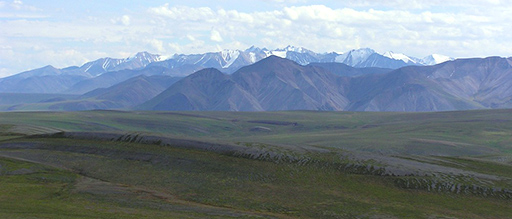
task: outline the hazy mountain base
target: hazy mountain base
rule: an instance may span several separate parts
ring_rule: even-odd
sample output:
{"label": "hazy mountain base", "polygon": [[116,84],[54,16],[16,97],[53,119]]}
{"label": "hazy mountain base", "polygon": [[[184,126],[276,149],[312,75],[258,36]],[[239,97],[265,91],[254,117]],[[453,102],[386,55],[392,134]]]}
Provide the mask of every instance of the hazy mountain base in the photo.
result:
{"label": "hazy mountain base", "polygon": [[509,110],[405,114],[399,113],[335,113],[301,112],[247,113],[207,112],[187,113],[151,112],[111,112],[103,111],[72,113],[0,113],[0,152],[2,156],[25,161],[0,160],[1,183],[5,191],[1,196],[10,201],[0,205],[4,217],[40,215],[51,217],[110,217],[114,214],[120,217],[206,217],[253,216],[276,217],[424,217],[503,218],[512,215],[510,191],[512,187],[511,154],[512,115]]}
{"label": "hazy mountain base", "polygon": [[0,94],[0,111],[23,111],[32,110],[72,111],[83,110],[106,109],[116,109],[129,108],[142,103],[154,97],[181,78],[177,78],[163,75],[155,75],[151,76],[139,75],[107,88],[99,88],[81,95],[37,94]]}

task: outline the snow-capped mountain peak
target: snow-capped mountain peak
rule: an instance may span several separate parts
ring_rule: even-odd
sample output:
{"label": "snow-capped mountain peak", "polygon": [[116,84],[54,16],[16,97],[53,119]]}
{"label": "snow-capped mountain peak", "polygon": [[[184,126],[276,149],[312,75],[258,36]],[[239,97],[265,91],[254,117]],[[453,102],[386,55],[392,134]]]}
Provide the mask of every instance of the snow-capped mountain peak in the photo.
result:
{"label": "snow-capped mountain peak", "polygon": [[433,54],[431,55],[430,55],[421,59],[421,64],[428,65],[434,65],[442,63],[447,61],[451,61],[455,59],[454,58],[442,55],[437,54]]}
{"label": "snow-capped mountain peak", "polygon": [[383,53],[383,56],[396,60],[400,60],[408,64],[415,64],[419,62],[417,60],[413,60],[416,58],[412,58],[408,56],[401,53],[395,53],[391,51],[390,51]]}
{"label": "snow-capped mountain peak", "polygon": [[150,63],[159,61],[162,59],[160,55],[157,55],[146,52],[138,52],[133,56],[126,58],[122,59],[108,58],[110,57],[100,59],[86,63],[80,67],[84,72],[88,73],[92,76],[97,76],[109,71],[119,70],[124,69],[136,69],[144,67]]}
{"label": "snow-capped mountain peak", "polygon": [[240,51],[238,50],[222,50],[221,53],[222,59],[227,63],[223,65],[222,68],[227,68],[231,66],[235,60],[239,57],[240,53]]}
{"label": "snow-capped mountain peak", "polygon": [[161,64],[156,64],[172,68],[187,64],[222,69],[227,72],[232,72],[244,65],[252,64],[266,57],[273,55],[292,60],[302,65],[306,65],[312,62],[340,62],[355,67],[369,67],[398,68],[409,65],[432,65],[453,59],[449,57],[435,54],[421,59],[408,56],[401,53],[387,52],[382,55],[369,48],[354,49],[342,54],[332,53],[316,53],[303,47],[289,46],[272,50],[253,46],[245,50],[225,50],[202,54],[193,54],[189,55],[181,54],[176,54],[170,57],[166,57],[145,52],[140,52],[128,58],[122,59],[104,58],[84,64],[81,68],[84,72],[92,76],[97,76],[109,71],[125,69],[135,69],[142,68],[154,62],[161,62]]}
{"label": "snow-capped mountain peak", "polygon": [[287,51],[283,50],[275,50],[271,51],[265,51],[266,55],[269,56],[274,55],[282,58],[286,58],[287,54]]}
{"label": "snow-capped mountain peak", "polygon": [[275,49],[278,51],[288,51],[301,53],[305,53],[306,51],[307,50],[302,47],[297,47],[289,45],[288,46],[282,49]]}
{"label": "snow-capped mountain peak", "polygon": [[251,46],[251,47],[243,51],[245,52],[249,52],[258,53],[263,51],[267,51],[267,49],[265,48],[261,48],[253,46]]}
{"label": "snow-capped mountain peak", "polygon": [[136,60],[141,62],[146,63],[146,65],[152,62],[159,61],[161,60],[161,56],[159,55],[149,53],[145,51],[143,52],[139,52],[135,54],[135,55],[124,60],[122,61],[124,62],[128,62]]}
{"label": "snow-capped mountain peak", "polygon": [[263,50],[265,53],[267,57],[273,55],[283,58],[287,58],[287,53],[290,52],[294,52],[302,54],[312,52],[302,47],[297,47],[289,45],[288,46],[284,48],[280,48],[273,50]]}
{"label": "snow-capped mountain peak", "polygon": [[335,61],[337,62],[344,63],[351,66],[356,66],[361,63],[365,61],[371,55],[375,53],[376,53],[373,49],[367,48],[360,48],[362,49],[352,50],[350,51],[342,54],[336,57]]}

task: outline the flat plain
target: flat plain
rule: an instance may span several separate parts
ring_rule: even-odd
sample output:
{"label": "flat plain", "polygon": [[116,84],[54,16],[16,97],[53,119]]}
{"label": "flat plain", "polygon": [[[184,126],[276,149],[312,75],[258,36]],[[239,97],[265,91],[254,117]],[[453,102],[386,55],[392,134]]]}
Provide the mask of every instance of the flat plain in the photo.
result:
{"label": "flat plain", "polygon": [[0,112],[0,198],[7,201],[0,202],[0,218],[139,218],[143,217],[160,218],[359,218],[512,218],[512,114],[512,110],[477,110],[466,111],[415,113],[375,112],[324,112],[302,111],[272,112],[156,112],[134,111],[32,112]]}

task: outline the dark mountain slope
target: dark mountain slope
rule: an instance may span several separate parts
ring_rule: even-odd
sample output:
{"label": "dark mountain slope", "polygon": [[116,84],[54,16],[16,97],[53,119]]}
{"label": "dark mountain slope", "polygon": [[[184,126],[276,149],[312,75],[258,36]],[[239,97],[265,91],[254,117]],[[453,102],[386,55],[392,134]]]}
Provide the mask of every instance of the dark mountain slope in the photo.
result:
{"label": "dark mountain slope", "polygon": [[326,63],[310,63],[309,66],[315,66],[323,68],[339,76],[349,77],[353,77],[372,74],[382,74],[390,72],[394,70],[395,69],[379,68],[375,67],[355,68],[342,63],[328,62]]}
{"label": "dark mountain slope", "polygon": [[512,70],[510,59],[495,57],[491,57],[483,59],[463,59],[447,62],[433,66],[410,66],[399,69],[384,75],[359,77],[352,79],[349,97],[351,104],[346,110],[381,111],[427,111],[460,110],[488,108],[501,108],[510,106],[512,95]]}
{"label": "dark mountain slope", "polygon": [[[53,66],[48,66],[20,73],[15,75],[0,79],[0,92],[9,93],[66,93],[70,89],[76,84],[82,81],[96,77],[110,71],[117,71],[127,69],[139,69],[143,68],[150,63],[159,60],[159,56],[150,54],[146,52],[140,52],[133,57],[126,59],[103,58],[90,62],[86,63],[80,67],[74,66],[61,69],[54,68]],[[81,94],[91,90],[81,90],[73,93]],[[120,81],[122,81],[134,76],[132,75]],[[105,87],[104,85],[94,87]]]}
{"label": "dark mountain slope", "polygon": [[139,107],[140,109],[157,110],[219,110],[242,111],[250,111],[263,110],[252,96],[240,88],[229,76],[224,74],[216,69],[212,68],[208,68],[195,73],[179,81],[163,92],[154,98],[145,103]]}
{"label": "dark mountain slope", "polygon": [[83,74],[73,74],[77,72],[73,70],[63,70],[55,68],[52,66],[45,66],[45,67],[24,72],[8,77],[0,79],[0,92],[5,93],[58,93],[67,89],[77,82],[88,78]]}
{"label": "dark mountain slope", "polygon": [[151,76],[152,75],[167,75],[169,69],[164,67],[156,66],[149,67],[137,70],[133,70],[127,69],[118,71],[108,72],[101,75],[97,77],[81,81],[72,86],[70,89],[66,90],[66,93],[75,94],[83,94],[99,88],[107,88],[134,77],[141,75]]}
{"label": "dark mountain slope", "polygon": [[154,97],[166,89],[181,78],[172,77],[163,75],[148,76],[140,75],[120,83],[108,88],[101,88],[87,93],[81,96],[80,99],[89,99],[104,100],[114,102],[120,105],[120,107],[131,107],[142,103]]}
{"label": "dark mountain slope", "polygon": [[396,69],[407,66],[408,66],[412,65],[404,62],[405,61],[393,59],[384,56],[377,53],[373,53],[365,60],[357,65],[353,66],[356,67],[360,67],[358,68],[367,67],[383,67],[391,69]]}
{"label": "dark mountain slope", "polygon": [[215,69],[206,69],[193,74],[176,83],[161,94],[140,106],[139,109],[154,110],[221,110],[244,111],[282,110],[296,110],[300,109],[315,110],[341,110],[348,104],[348,100],[343,96],[343,90],[341,85],[347,81],[321,68],[311,66],[305,67],[286,59],[272,56],[255,64],[241,68],[232,75],[226,75]]}
{"label": "dark mountain slope", "polygon": [[[156,98],[143,105],[142,109],[154,110],[246,110],[250,111],[297,110],[340,110],[363,111],[440,111],[512,107],[512,68],[510,59],[491,57],[483,59],[465,59],[447,62],[433,66],[408,66],[386,73],[384,69],[356,69],[340,64],[313,64],[302,66],[287,59],[272,56],[252,65],[244,67],[231,75],[225,75],[217,71],[211,70],[197,73],[172,86]],[[330,73],[335,72],[342,75],[359,77],[343,77]]]}
{"label": "dark mountain slope", "polygon": [[70,95],[47,99],[37,102],[22,102],[25,104],[17,104],[6,109],[10,110],[20,110],[29,109],[69,111],[105,109],[126,109],[144,102],[154,97],[163,91],[171,85],[180,79],[179,78],[162,75],[148,76],[140,75],[120,83],[108,88],[100,88],[80,96],[70,96]]}
{"label": "dark mountain slope", "polygon": [[348,100],[343,96],[342,79],[322,68],[311,66],[302,66],[290,60],[271,55],[270,57],[252,65],[242,68],[232,75],[233,80],[237,82],[245,90],[254,96],[265,110],[296,110],[300,109],[313,110],[341,110],[348,104]]}
{"label": "dark mountain slope", "polygon": [[461,59],[440,64],[438,69],[431,73],[431,78],[441,85],[448,92],[463,98],[470,99],[488,108],[497,108],[510,107],[512,95],[512,58],[489,57],[484,59]]}
{"label": "dark mountain slope", "polygon": [[405,67],[387,74],[381,75],[370,75],[352,79],[348,98],[352,101],[347,110],[356,111],[426,111],[449,110],[453,108],[450,104],[444,101],[443,94],[432,90],[436,85],[427,80],[419,80],[426,77],[414,67]]}
{"label": "dark mountain slope", "polygon": [[[512,59],[495,57],[455,60],[432,66],[409,66],[394,70],[374,68],[355,68],[339,63],[315,63],[303,66],[288,59],[271,56],[254,64],[243,67],[231,75],[225,74],[213,68],[205,69],[192,74],[169,87],[176,79],[169,78],[178,67],[153,65],[137,70],[124,70],[105,73],[97,77],[88,79],[75,68],[57,69],[50,66],[6,78],[0,80],[0,88],[17,89],[16,92],[34,92],[39,93],[62,92],[62,88],[72,93],[90,92],[74,100],[64,99],[41,103],[30,103],[31,105],[20,105],[15,109],[41,109],[32,105],[39,104],[53,110],[111,109],[132,107],[141,103],[136,109],[151,110],[212,110],[245,111],[306,110],[394,111],[438,111],[512,107]],[[183,65],[189,70],[195,69],[195,65]],[[239,54],[223,54],[240,56]]]}

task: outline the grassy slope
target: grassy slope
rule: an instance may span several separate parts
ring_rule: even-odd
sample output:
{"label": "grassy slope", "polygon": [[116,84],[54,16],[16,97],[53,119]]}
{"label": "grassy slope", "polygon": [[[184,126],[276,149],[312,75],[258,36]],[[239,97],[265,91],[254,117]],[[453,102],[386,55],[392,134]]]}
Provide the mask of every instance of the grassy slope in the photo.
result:
{"label": "grassy slope", "polygon": [[[343,162],[367,165],[379,161],[380,157],[372,157],[363,161],[339,159],[349,154],[364,151],[377,152],[426,164],[435,164],[459,170],[492,175],[500,179],[442,175],[457,183],[504,188],[512,188],[511,153],[512,115],[509,110],[426,113],[287,112],[255,113],[197,112],[177,113],[153,112],[115,112],[105,111],[50,113],[0,113],[0,141],[0,155],[24,159],[41,164],[1,159],[1,173],[9,172],[5,166],[21,169],[31,165],[51,178],[58,178],[49,183],[31,180],[35,173],[24,172],[11,182],[12,175],[3,174],[0,178],[0,185],[8,191],[5,197],[16,202],[3,203],[6,217],[27,216],[41,212],[51,212],[43,209],[57,209],[49,217],[63,215],[78,217],[95,215],[107,217],[113,212],[120,213],[119,217],[143,216],[160,217],[180,217],[194,213],[198,216],[238,216],[261,215],[280,217],[414,217],[447,216],[465,218],[507,217],[512,215],[511,202],[498,196],[486,197],[478,193],[433,192],[421,187],[404,189],[400,182],[413,182],[418,179],[437,180],[436,176],[384,176],[354,168],[348,170]],[[306,157],[308,162],[289,162],[285,160],[259,158],[255,159],[200,150],[124,142],[40,137],[27,138],[26,135],[61,131],[130,133],[182,138],[211,142],[224,142]],[[85,179],[99,179],[108,185],[99,183],[83,186]],[[35,189],[26,194],[14,188]],[[327,149],[332,152],[319,152],[313,148]]]}
{"label": "grassy slope", "polygon": [[[124,204],[113,202],[105,195],[100,195],[87,190],[78,190],[77,188],[81,186],[91,186],[84,183],[84,181],[89,181],[84,177],[72,172],[54,168],[44,165],[26,162],[12,159],[0,158],[1,171],[0,178],[0,198],[5,201],[0,202],[0,217],[3,218],[142,218],[146,217],[157,218],[179,217],[198,218],[202,218],[209,215],[187,211],[172,211],[164,212],[154,209],[141,207],[137,208]],[[127,198],[135,200],[141,197],[135,192],[127,191],[118,193],[111,192],[109,196],[116,197],[118,201]],[[110,186],[103,186],[109,191],[115,191],[116,187]],[[153,196],[145,199],[155,199]]]}
{"label": "grassy slope", "polygon": [[52,103],[47,101],[62,101],[75,99],[79,95],[55,94],[44,94],[22,93],[0,93],[0,110],[3,111],[20,110],[18,109],[27,110],[47,110]]}
{"label": "grassy slope", "polygon": [[[157,134],[198,139],[257,142],[276,144],[301,145],[314,145],[339,148],[390,153],[427,154],[434,149],[441,155],[449,155],[508,154],[512,153],[511,143],[512,125],[512,117],[509,110],[495,110],[491,111],[444,112],[436,113],[370,113],[348,112],[293,112],[247,113],[203,112],[187,113],[129,112],[120,113],[105,111],[49,113],[0,113],[1,122],[11,124],[50,127],[66,131],[85,131],[130,132]],[[269,128],[270,132],[262,130],[250,130],[258,126]]]}

